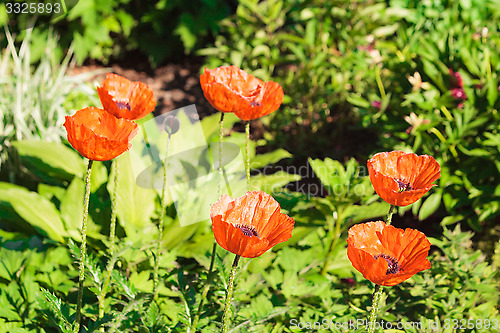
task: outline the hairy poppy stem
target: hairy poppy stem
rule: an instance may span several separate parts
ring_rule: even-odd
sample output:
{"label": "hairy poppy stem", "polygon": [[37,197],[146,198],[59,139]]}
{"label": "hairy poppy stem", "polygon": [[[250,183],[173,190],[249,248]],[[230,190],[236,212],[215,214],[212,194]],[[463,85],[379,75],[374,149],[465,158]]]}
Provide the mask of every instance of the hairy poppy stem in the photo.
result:
{"label": "hairy poppy stem", "polygon": [[[213,269],[216,253],[217,247],[217,243],[214,238],[212,250],[211,260],[204,288],[201,297],[197,312],[190,328],[190,332],[195,332],[200,318],[203,307],[204,302],[207,296],[210,289],[212,280],[211,275]],[[221,112],[221,115],[219,123],[219,161],[218,170],[219,174],[218,195],[220,199],[222,193],[223,183],[223,179],[225,179],[225,176],[222,163],[223,139],[224,137],[223,128],[224,112]]]}
{"label": "hairy poppy stem", "polygon": [[[115,244],[116,222],[117,218],[116,209],[117,193],[118,193],[119,165],[116,157],[113,161],[112,165],[114,168],[115,173],[114,178],[114,186],[112,195],[111,200],[111,208],[110,231],[109,240],[110,244],[109,253],[109,259],[105,279],[102,287],[98,296],[98,318],[102,319],[104,315],[104,302],[107,291],[108,290],[112,272],[116,261],[112,259],[114,252]],[[101,326],[101,332],[104,332],[104,328]]]}
{"label": "hairy poppy stem", "polygon": [[85,180],[85,188],[84,207],[82,223],[81,236],[80,258],[79,273],[79,284],[77,300],[77,304],[76,315],[75,320],[74,333],[78,333],[80,329],[81,313],[83,293],[83,286],[85,269],[86,251],[86,233],[88,213],[89,202],[90,194],[90,183],[91,171],[93,163],[93,160],[89,160]]}
{"label": "hairy poppy stem", "polygon": [[392,220],[392,216],[394,211],[396,207],[395,205],[391,205],[391,206],[387,215],[386,224],[389,225],[391,224]]}
{"label": "hairy poppy stem", "polygon": [[219,164],[218,166],[219,178],[218,194],[219,198],[222,194],[223,180],[224,175],[223,174],[222,158],[223,144],[223,137],[224,139],[223,128],[224,114],[222,111],[219,123]]}
{"label": "hairy poppy stem", "polygon": [[373,293],[372,304],[372,308],[370,313],[369,322],[370,320],[368,331],[368,333],[373,333],[375,330],[375,324],[376,318],[380,308],[380,303],[383,295],[383,291],[381,286],[379,285],[375,285],[374,294]]}
{"label": "hairy poppy stem", "polygon": [[250,189],[250,141],[250,121],[247,121],[245,126],[246,138],[246,173],[247,185],[249,191]]}
{"label": "hairy poppy stem", "polygon": [[236,273],[238,263],[241,256],[240,255],[236,255],[234,260],[232,266],[230,274],[228,286],[225,303],[223,319],[223,324],[222,333],[227,333],[229,329],[230,321],[231,310],[230,307],[232,299],[234,287],[234,280]]}
{"label": "hairy poppy stem", "polygon": [[111,200],[111,208],[110,231],[110,257],[112,257],[114,252],[115,242],[116,224],[117,218],[116,209],[116,205],[118,189],[119,171],[119,166],[117,158],[113,159],[114,172],[115,170],[114,185],[113,192]]}
{"label": "hairy poppy stem", "polygon": [[161,205],[160,216],[158,226],[158,237],[157,242],[155,259],[153,277],[153,289],[154,299],[157,300],[158,296],[159,274],[158,273],[159,269],[159,265],[161,250],[161,241],[163,237],[163,229],[164,219],[166,208],[166,194],[167,180],[166,161],[169,149],[171,136],[169,133],[168,137],[167,146],[165,154],[165,158],[161,161],[163,174],[163,182],[161,198]]}

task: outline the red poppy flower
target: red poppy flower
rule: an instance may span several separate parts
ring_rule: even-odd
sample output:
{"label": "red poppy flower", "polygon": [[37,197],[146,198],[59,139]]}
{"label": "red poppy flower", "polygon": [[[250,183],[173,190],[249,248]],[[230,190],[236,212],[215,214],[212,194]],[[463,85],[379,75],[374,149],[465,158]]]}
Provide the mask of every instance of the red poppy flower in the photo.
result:
{"label": "red poppy flower", "polygon": [[428,269],[432,266],[427,259],[428,252],[430,248],[430,243],[422,232],[408,228],[404,230],[393,227],[381,221],[358,224],[351,227],[348,233],[348,244],[347,251],[348,257],[355,269],[362,273],[365,278],[376,284],[383,286],[392,286],[401,283],[420,271]]}
{"label": "red poppy flower", "polygon": [[214,108],[221,112],[231,112],[243,120],[249,120],[256,119],[269,114],[277,110],[282,103],[284,94],[282,88],[278,83],[271,81],[265,82],[249,74],[235,66],[224,67],[224,66],[212,70],[205,68],[204,73],[200,77],[200,81],[202,89],[206,98]]}
{"label": "red poppy flower", "polygon": [[111,160],[129,149],[131,145],[129,141],[137,132],[137,125],[135,122],[121,118],[117,118],[104,110],[94,107],[88,107],[78,111],[72,116],[66,116],[64,126],[68,134],[68,140],[73,147],[83,156],[91,160],[98,161],[102,161]]}
{"label": "red poppy flower", "polygon": [[98,94],[104,109],[119,118],[124,118],[132,120],[141,119],[154,110],[156,103],[152,90],[145,83],[139,82],[133,82],[121,76],[112,73],[108,73],[102,87],[97,87]]}
{"label": "red poppy flower", "polygon": [[294,225],[294,220],[285,214],[280,213],[280,206],[274,198],[267,194],[261,191],[246,192],[246,194],[238,198],[234,199],[224,194],[220,200],[211,207],[212,228],[216,240],[220,246],[229,251],[238,255],[249,258],[253,258],[261,255],[275,245],[288,240],[291,236]]}
{"label": "red poppy flower", "polygon": [[401,151],[394,151],[392,152],[384,152],[376,154],[367,162],[370,179],[375,190],[378,195],[389,204],[399,206],[406,206],[417,201],[434,186],[432,183],[440,177],[440,166],[433,157],[426,155],[419,156],[412,153],[407,154]]}

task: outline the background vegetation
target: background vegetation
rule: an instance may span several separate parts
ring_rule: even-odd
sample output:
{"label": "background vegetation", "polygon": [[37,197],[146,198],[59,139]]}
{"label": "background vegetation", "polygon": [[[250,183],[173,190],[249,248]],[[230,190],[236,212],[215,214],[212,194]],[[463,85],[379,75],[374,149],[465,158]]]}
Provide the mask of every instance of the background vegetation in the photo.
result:
{"label": "background vegetation", "polygon": [[[387,291],[381,318],[388,321],[440,322],[440,332],[453,332],[443,328],[444,319],[499,319],[500,213],[499,21],[499,1],[413,1],[241,0],[237,2],[201,0],[195,4],[179,1],[136,2],[135,1],[82,1],[58,21],[21,31],[23,22],[11,22],[6,30],[0,64],[1,152],[0,213],[0,332],[65,332],[73,319],[76,298],[78,246],[83,194],[84,160],[67,145],[62,125],[65,116],[86,105],[99,105],[92,86],[84,76],[68,76],[69,63],[93,59],[104,62],[141,53],[154,66],[187,54],[203,56],[207,67],[233,64],[265,80],[279,81],[286,94],[283,107],[261,120],[266,131],[253,144],[253,188],[271,192],[297,223],[291,240],[258,258],[244,261],[237,280],[234,332],[292,332],[292,319],[304,322],[343,322],[367,317],[373,286],[353,269],[345,254],[347,228],[356,223],[379,218],[388,212],[388,206],[375,195],[365,171],[366,159],[377,152],[399,149],[436,157],[443,170],[435,188],[419,202],[398,211],[394,225],[425,230],[433,245],[431,257],[432,268]],[[111,191],[114,185],[109,163],[95,163],[90,208],[88,278],[84,296],[86,325],[90,332],[101,326],[112,332],[184,332],[194,318],[206,278],[213,281],[199,326],[202,333],[216,330],[220,323],[231,256],[219,248],[215,275],[206,277],[213,237],[208,221],[181,228],[173,201],[169,201],[162,246],[160,301],[151,303],[153,254],[152,246],[161,213],[158,192],[137,188],[132,171],[122,167],[118,208],[119,242],[112,258],[107,258]],[[97,300],[108,260],[116,261],[104,321],[97,321]],[[201,120],[207,141],[217,141],[217,115]],[[243,145],[243,134],[231,129],[238,119],[229,117],[226,122],[228,142]],[[319,196],[304,189],[303,184],[320,186]],[[304,165],[308,173],[295,172]]]}

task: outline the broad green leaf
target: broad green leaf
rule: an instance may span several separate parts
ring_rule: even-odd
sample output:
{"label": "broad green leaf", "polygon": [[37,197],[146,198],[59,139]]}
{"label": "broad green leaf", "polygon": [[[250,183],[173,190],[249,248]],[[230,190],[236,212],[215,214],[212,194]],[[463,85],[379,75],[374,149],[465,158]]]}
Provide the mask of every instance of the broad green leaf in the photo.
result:
{"label": "broad green leaf", "polygon": [[347,208],[345,214],[349,215],[353,214],[351,217],[352,223],[356,223],[369,220],[373,220],[381,217],[385,217],[389,211],[390,205],[385,202],[378,201],[373,203],[365,205],[352,205]]}
{"label": "broad green leaf", "polygon": [[441,201],[441,192],[436,192],[432,194],[423,202],[421,207],[419,211],[419,220],[424,220],[437,210],[439,208]]}
{"label": "broad green leaf", "polygon": [[[154,214],[156,198],[156,192],[151,189],[145,189],[138,186],[135,179],[131,164],[132,162],[128,151],[116,159],[115,163],[117,163],[119,170],[118,189],[116,206],[116,210],[119,221],[129,237],[141,232],[141,229],[151,226],[151,219]],[[113,193],[115,184],[114,179],[116,178],[113,171],[107,186],[109,193]]]}
{"label": "broad green leaf", "polygon": [[291,182],[300,180],[301,179],[300,175],[290,174],[284,171],[279,171],[275,173],[270,175],[259,175],[251,178],[250,185],[251,190],[258,190],[266,192],[271,194]]}
{"label": "broad green leaf", "polygon": [[78,153],[61,143],[38,141],[15,141],[11,142],[18,152],[24,165],[31,171],[39,177],[50,182],[57,180],[71,180],[74,176],[82,178],[85,171],[85,165]]}
{"label": "broad green leaf", "polygon": [[[84,181],[78,178],[74,178],[61,201],[60,208],[60,212],[68,233],[74,240],[81,241],[81,228],[83,216],[83,205],[85,190],[85,186]],[[90,215],[89,214],[87,224],[87,235],[98,239],[101,235],[96,231],[100,228],[93,223]]]}
{"label": "broad green leaf", "polygon": [[251,168],[254,169],[258,169],[276,163],[281,160],[287,158],[291,158],[292,156],[290,153],[285,150],[280,148],[274,151],[268,153],[256,155],[252,160],[251,163]]}
{"label": "broad green leaf", "polygon": [[45,198],[20,186],[14,185],[7,183],[0,183],[0,200],[10,204],[20,217],[37,229],[43,234],[56,241],[63,242],[64,238],[67,234],[60,216],[54,204]]}

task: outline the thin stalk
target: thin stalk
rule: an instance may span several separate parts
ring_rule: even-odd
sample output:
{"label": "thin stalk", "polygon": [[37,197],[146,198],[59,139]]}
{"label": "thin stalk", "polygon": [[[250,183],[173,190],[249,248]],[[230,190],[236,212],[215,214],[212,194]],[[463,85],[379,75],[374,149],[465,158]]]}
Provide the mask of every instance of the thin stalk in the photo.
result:
{"label": "thin stalk", "polygon": [[[210,266],[207,274],[207,278],[201,297],[200,301],[194,320],[193,320],[190,328],[190,332],[195,332],[200,318],[203,307],[204,302],[209,292],[212,280],[211,275],[213,269],[216,253],[217,247],[217,243],[214,238],[213,243]],[[218,170],[219,174],[218,195],[219,199],[222,195],[223,183],[225,176],[222,163],[223,139],[224,135],[223,132],[223,126],[224,114],[222,111],[219,123],[219,161]]]}
{"label": "thin stalk", "polygon": [[231,313],[231,311],[230,307],[233,295],[234,285],[234,280],[236,273],[237,267],[240,257],[240,255],[236,255],[234,260],[232,266],[230,274],[228,286],[225,303],[223,319],[223,324],[222,333],[227,333],[229,329]]}
{"label": "thin stalk", "polygon": [[114,182],[114,187],[111,202],[111,209],[110,232],[110,257],[112,257],[114,253],[115,241],[116,226],[117,216],[116,212],[117,196],[118,191],[119,171],[119,164],[117,159],[114,159],[113,164],[115,173]]}
{"label": "thin stalk", "polygon": [[386,95],[385,90],[382,82],[380,68],[381,67],[377,66],[375,68],[376,78],[376,82],[380,92],[382,100],[383,99],[387,96]]}
{"label": "thin stalk", "polygon": [[337,217],[334,221],[334,230],[330,230],[332,231],[332,239],[321,271],[321,275],[325,275],[327,270],[328,264],[329,264],[331,255],[337,244],[338,240],[340,236],[340,230],[342,219],[341,221],[342,217],[341,210],[337,208]]}
{"label": "thin stalk", "polygon": [[161,249],[161,242],[163,235],[163,229],[164,219],[166,208],[166,194],[167,180],[166,161],[169,149],[170,143],[170,134],[168,138],[167,146],[165,155],[165,159],[162,160],[163,182],[161,200],[161,206],[160,217],[158,227],[158,235],[155,259],[153,277],[153,289],[154,299],[157,300],[158,298],[158,292],[159,278],[158,274],[160,257]]}
{"label": "thin stalk", "polygon": [[74,333],[78,333],[80,329],[81,313],[83,293],[83,286],[85,269],[86,249],[86,232],[88,215],[88,211],[90,194],[90,190],[91,180],[90,180],[93,161],[89,159],[85,181],[85,188],[84,207],[82,223],[81,236],[80,258],[79,273],[79,284],[77,300],[77,305],[75,322]]}
{"label": "thin stalk", "polygon": [[249,191],[250,189],[250,152],[249,154],[250,148],[250,121],[247,121],[245,125],[246,139],[246,171],[247,187]]}
{"label": "thin stalk", "polygon": [[222,155],[223,147],[223,136],[224,138],[223,129],[224,114],[222,111],[219,123],[219,163],[218,167],[219,179],[218,190],[218,194],[219,198],[222,194],[223,184],[223,175],[224,177],[223,167],[222,163],[223,163]]}
{"label": "thin stalk", "polygon": [[[382,287],[379,285],[375,285],[375,287],[372,302],[372,308],[370,313],[369,322],[370,320],[368,333],[373,333],[375,330],[375,324],[376,318],[380,308],[380,303],[384,293]],[[393,212],[396,206],[392,204],[387,215],[386,222],[387,226],[391,224]]]}
{"label": "thin stalk", "polygon": [[391,205],[391,206],[387,215],[386,222],[387,225],[390,225],[392,221],[392,216],[396,207],[395,205]]}
{"label": "thin stalk", "polygon": [[[115,173],[114,180],[114,187],[111,199],[111,210],[110,229],[110,233],[109,237],[110,241],[109,255],[109,259],[107,267],[105,279],[101,290],[98,296],[98,318],[102,319],[104,315],[104,302],[111,278],[111,276],[116,260],[112,260],[114,253],[115,244],[116,222],[117,218],[116,211],[116,205],[118,188],[119,172],[119,164],[117,159],[114,159],[112,165],[114,169]],[[101,332],[104,332],[104,328],[101,326]]]}
{"label": "thin stalk", "polygon": [[368,333],[373,333],[375,330],[375,323],[380,307],[381,300],[383,295],[383,291],[381,286],[379,285],[375,285],[374,294],[373,293],[372,304],[372,308],[370,313],[369,322],[370,320],[368,331]]}

